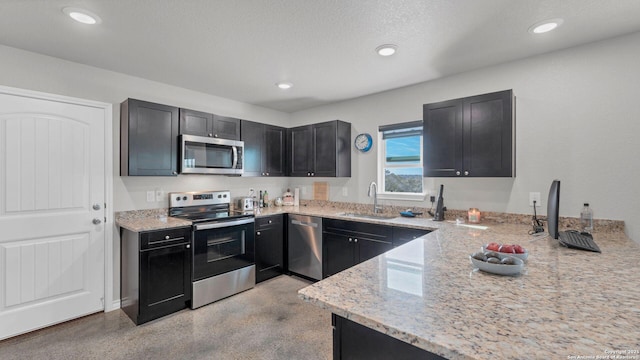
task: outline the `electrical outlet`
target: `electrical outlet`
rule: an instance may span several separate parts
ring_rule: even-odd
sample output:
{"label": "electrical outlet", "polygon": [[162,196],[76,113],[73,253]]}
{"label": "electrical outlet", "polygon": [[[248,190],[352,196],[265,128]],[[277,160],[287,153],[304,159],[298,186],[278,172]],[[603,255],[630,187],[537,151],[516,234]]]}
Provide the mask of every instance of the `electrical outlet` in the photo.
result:
{"label": "electrical outlet", "polygon": [[162,190],[156,190],[155,193],[156,202],[160,202],[164,200],[165,194],[166,193]]}
{"label": "electrical outlet", "polygon": [[348,188],[346,187],[342,187],[342,195],[343,197],[347,197],[348,195]]}
{"label": "electrical outlet", "polygon": [[155,192],[153,191],[147,191],[146,194],[146,201],[149,202],[154,202],[155,200]]}
{"label": "electrical outlet", "polygon": [[530,192],[529,195],[529,206],[533,207],[534,205],[534,200],[537,208],[542,206],[540,192]]}

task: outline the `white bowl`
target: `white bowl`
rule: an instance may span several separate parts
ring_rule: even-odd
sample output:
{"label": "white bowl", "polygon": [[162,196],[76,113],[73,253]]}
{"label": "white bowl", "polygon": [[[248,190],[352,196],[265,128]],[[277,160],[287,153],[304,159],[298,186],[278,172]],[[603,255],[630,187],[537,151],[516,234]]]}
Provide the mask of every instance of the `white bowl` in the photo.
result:
{"label": "white bowl", "polygon": [[[513,265],[496,264],[490,263],[480,260],[475,259],[470,254],[469,258],[473,266],[483,271],[495,274],[502,275],[516,275],[520,274],[524,267],[524,261],[518,258],[513,257],[515,264]],[[506,257],[510,257],[512,256],[504,255],[500,254],[501,258],[502,259]]]}
{"label": "white bowl", "polygon": [[486,244],[481,247],[481,251],[484,252],[489,251],[493,251],[501,255],[509,256],[517,258],[523,260],[527,260],[529,252],[525,249],[523,248],[525,252],[521,254],[509,253],[505,253],[497,251],[485,249],[489,245],[487,244]]}

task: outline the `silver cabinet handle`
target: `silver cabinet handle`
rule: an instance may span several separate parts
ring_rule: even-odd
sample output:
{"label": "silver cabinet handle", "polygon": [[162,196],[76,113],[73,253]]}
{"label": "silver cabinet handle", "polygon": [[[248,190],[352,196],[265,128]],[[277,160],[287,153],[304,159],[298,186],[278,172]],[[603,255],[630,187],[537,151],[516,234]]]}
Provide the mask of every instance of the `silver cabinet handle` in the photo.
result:
{"label": "silver cabinet handle", "polygon": [[169,240],[170,238],[169,234],[168,236],[167,234],[165,237],[166,240]]}
{"label": "silver cabinet handle", "polygon": [[348,241],[351,242],[352,242],[352,238],[348,238]]}
{"label": "silver cabinet handle", "polygon": [[188,249],[191,247],[190,244],[187,244],[186,247]]}
{"label": "silver cabinet handle", "polygon": [[95,209],[96,211],[101,209],[101,208],[100,204],[96,203],[95,205],[94,203],[92,207],[94,211]]}
{"label": "silver cabinet handle", "polygon": [[357,243],[358,241],[358,239],[354,239],[354,242]]}
{"label": "silver cabinet handle", "polygon": [[259,235],[257,236],[261,235],[261,233],[259,230],[257,233],[256,231],[256,235]]}
{"label": "silver cabinet handle", "polygon": [[213,134],[211,133],[208,134],[209,137],[213,137]]}
{"label": "silver cabinet handle", "polygon": [[460,171],[456,171],[455,173],[458,177],[461,173]]}
{"label": "silver cabinet handle", "polygon": [[468,171],[464,171],[464,175],[466,176],[470,174],[469,173]]}
{"label": "silver cabinet handle", "polygon": [[315,176],[315,173],[313,172],[312,171],[311,176]]}
{"label": "silver cabinet handle", "polygon": [[214,134],[214,137],[217,138],[218,138],[218,134]]}
{"label": "silver cabinet handle", "polygon": [[266,176],[269,176],[269,173],[267,171]]}
{"label": "silver cabinet handle", "polygon": [[100,219],[96,218],[95,217],[92,221],[92,223],[96,225],[101,224],[102,221]]}
{"label": "silver cabinet handle", "polygon": [[271,224],[272,222],[272,220],[268,220],[268,223]]}
{"label": "silver cabinet handle", "polygon": [[177,171],[173,171],[172,174],[173,175],[178,175]]}
{"label": "silver cabinet handle", "polygon": [[309,172],[308,171],[307,176],[311,176],[311,173]]}

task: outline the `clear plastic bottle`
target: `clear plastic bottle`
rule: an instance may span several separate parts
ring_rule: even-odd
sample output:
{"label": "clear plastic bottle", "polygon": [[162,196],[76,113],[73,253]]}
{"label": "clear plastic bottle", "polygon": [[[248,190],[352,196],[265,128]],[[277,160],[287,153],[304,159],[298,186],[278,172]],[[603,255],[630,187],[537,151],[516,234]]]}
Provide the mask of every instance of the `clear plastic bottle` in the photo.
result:
{"label": "clear plastic bottle", "polygon": [[584,206],[580,214],[581,226],[581,231],[591,233],[593,230],[593,214],[592,210],[589,206],[589,203],[584,203]]}
{"label": "clear plastic bottle", "polygon": [[269,196],[267,191],[265,189],[263,196],[263,201],[264,207],[269,207]]}

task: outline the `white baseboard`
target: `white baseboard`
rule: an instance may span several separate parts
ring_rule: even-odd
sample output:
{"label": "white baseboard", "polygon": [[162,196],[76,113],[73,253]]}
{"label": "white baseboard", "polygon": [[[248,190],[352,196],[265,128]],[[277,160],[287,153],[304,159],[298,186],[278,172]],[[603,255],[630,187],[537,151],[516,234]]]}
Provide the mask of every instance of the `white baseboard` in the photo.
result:
{"label": "white baseboard", "polygon": [[109,312],[115,310],[120,309],[121,305],[120,299],[116,299],[118,300],[114,300],[109,307],[105,307],[105,312]]}

